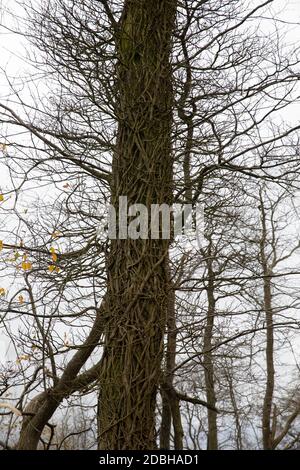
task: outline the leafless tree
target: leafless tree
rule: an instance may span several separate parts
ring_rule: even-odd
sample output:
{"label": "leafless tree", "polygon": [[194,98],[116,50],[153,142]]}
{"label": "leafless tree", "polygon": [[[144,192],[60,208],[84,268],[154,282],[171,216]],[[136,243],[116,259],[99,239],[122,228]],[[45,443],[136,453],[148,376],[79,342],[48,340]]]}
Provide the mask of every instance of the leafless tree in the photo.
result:
{"label": "leafless tree", "polygon": [[[269,447],[273,390],[273,310],[269,267],[264,259],[265,238],[261,236],[260,262],[264,272],[258,271],[254,247],[248,236],[253,227],[246,219],[251,216],[249,188],[257,188],[257,182],[295,192],[299,185],[298,126],[281,122],[280,115],[294,101],[299,75],[297,47],[286,48],[279,24],[269,19],[270,32],[263,34],[264,14],[276,0],[250,2],[211,0],[124,0],[50,0],[46,3],[25,3],[20,34],[31,43],[31,80],[15,81],[6,76],[11,92],[0,101],[1,145],[7,180],[1,184],[1,262],[5,278],[14,280],[10,288],[1,288],[1,321],[17,354],[18,362],[4,371],[3,397],[14,409],[5,409],[5,419],[22,420],[18,449],[36,449],[40,441],[45,448],[62,444],[50,419],[63,408],[63,402],[78,397],[78,408],[91,396],[97,396],[97,445],[99,449],[156,449],[160,422],[160,447],[165,448],[201,447],[204,432],[208,449],[222,448],[228,440],[217,423],[231,419],[237,448],[244,446],[242,405],[237,388],[236,361],[243,363],[238,373],[247,375],[245,366],[258,358],[256,339],[259,331],[267,333],[267,383],[263,415],[265,448]],[[110,201],[119,214],[119,197],[126,195],[130,204],[162,204],[206,202],[207,221],[206,248],[196,249],[175,239],[110,239],[96,235],[104,216],[99,209]],[[266,325],[256,324],[257,308],[247,290],[263,281]],[[272,446],[288,434],[284,429],[272,440]],[[6,394],[11,387],[15,391],[12,399]]]}

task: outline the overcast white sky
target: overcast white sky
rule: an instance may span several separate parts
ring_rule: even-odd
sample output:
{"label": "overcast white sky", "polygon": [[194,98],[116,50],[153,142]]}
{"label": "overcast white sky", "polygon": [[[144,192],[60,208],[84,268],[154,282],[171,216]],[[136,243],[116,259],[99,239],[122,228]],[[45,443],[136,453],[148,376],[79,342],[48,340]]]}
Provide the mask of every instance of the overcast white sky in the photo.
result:
{"label": "overcast white sky", "polygon": [[[4,75],[4,70],[13,81],[13,77],[19,77],[23,75],[22,71],[28,69],[25,59],[25,54],[26,42],[22,37],[18,35],[3,29],[2,24],[14,29],[15,23],[22,14],[22,10],[16,0],[0,0],[0,99],[4,100],[7,93],[7,81]],[[287,37],[289,42],[300,45],[300,0],[274,0],[271,10],[275,17],[281,22],[279,24],[281,29],[288,32]],[[293,120],[293,118],[298,118],[300,110],[294,107],[294,111],[290,110],[289,118]],[[8,8],[13,13],[16,18],[14,20],[11,15],[7,13]],[[257,4],[258,0],[251,0],[253,4]],[[290,116],[292,111],[295,116]],[[34,0],[38,3],[42,0]],[[268,21],[264,26],[268,27]],[[0,185],[1,183],[1,174],[0,176]]]}

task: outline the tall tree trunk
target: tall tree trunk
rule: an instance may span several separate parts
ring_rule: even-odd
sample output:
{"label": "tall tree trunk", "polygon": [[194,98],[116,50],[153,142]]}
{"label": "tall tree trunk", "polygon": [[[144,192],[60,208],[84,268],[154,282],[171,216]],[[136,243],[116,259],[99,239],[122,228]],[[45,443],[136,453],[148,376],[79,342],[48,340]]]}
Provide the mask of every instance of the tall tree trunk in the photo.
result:
{"label": "tall tree trunk", "polygon": [[[99,449],[151,449],[156,448],[155,414],[157,386],[159,382],[168,304],[169,272],[167,264],[169,240],[155,240],[150,238],[146,240],[119,239],[112,240],[108,260],[108,297],[109,315],[106,332],[105,348],[102,372],[100,376],[99,413]],[[118,200],[120,196],[128,196],[128,205],[142,203],[150,210],[150,204],[172,204],[173,167],[171,149],[171,131],[173,94],[170,62],[172,34],[177,6],[175,0],[126,0],[121,20],[118,42],[118,52],[119,58],[116,87],[119,99],[117,148],[114,156],[111,188],[113,205],[119,214]]]}
{"label": "tall tree trunk", "polygon": [[260,255],[263,273],[264,310],[266,321],[266,351],[265,349],[266,358],[267,376],[263,407],[262,427],[263,441],[263,446],[264,450],[273,450],[274,431],[272,428],[272,411],[274,388],[275,373],[274,366],[274,333],[273,320],[272,297],[272,285],[271,287],[272,270],[269,264],[266,251],[267,241],[267,226],[265,208],[262,193],[260,195],[260,202],[262,225],[262,236],[260,242]]}
{"label": "tall tree trunk", "polygon": [[169,297],[169,306],[167,322],[167,341],[165,357],[165,369],[162,375],[161,391],[162,401],[162,412],[160,432],[160,448],[166,450],[170,449],[171,441],[172,411],[171,396],[173,385],[173,380],[176,355],[176,325],[174,305],[175,304],[174,291],[172,291]]}
{"label": "tall tree trunk", "polygon": [[275,375],[274,366],[274,337],[273,324],[272,301],[271,303],[272,295],[270,278],[264,278],[264,304],[266,320],[266,354],[267,376],[266,386],[263,407],[263,444],[264,450],[273,450],[273,437],[274,433],[272,429],[272,411],[274,388],[274,379]]}
{"label": "tall tree trunk", "polygon": [[180,400],[178,397],[173,385],[174,375],[174,370],[176,363],[176,354],[177,334],[175,310],[175,294],[173,285],[170,285],[169,304],[167,323],[167,345],[165,357],[165,369],[162,378],[161,386],[162,404],[162,413],[160,433],[160,449],[170,449],[171,445],[171,426],[173,420],[174,442],[174,449],[179,450],[183,449],[183,431],[180,408]]}
{"label": "tall tree trunk", "polygon": [[[208,284],[206,289],[207,293],[208,305],[206,324],[204,334],[204,369],[206,392],[207,401],[212,407],[216,407],[215,383],[214,376],[214,368],[212,355],[211,351],[215,313],[215,308],[216,304],[214,292],[214,273],[212,265],[212,259],[211,248],[207,254]],[[208,429],[207,450],[218,450],[217,417],[217,413],[212,409],[207,408],[208,420]]]}
{"label": "tall tree trunk", "polygon": [[232,363],[231,366],[228,366],[228,370],[226,367],[225,374],[228,384],[229,390],[229,394],[233,411],[233,415],[235,423],[235,434],[236,450],[243,450],[243,447],[242,430],[240,412],[236,399],[233,380],[233,374]]}

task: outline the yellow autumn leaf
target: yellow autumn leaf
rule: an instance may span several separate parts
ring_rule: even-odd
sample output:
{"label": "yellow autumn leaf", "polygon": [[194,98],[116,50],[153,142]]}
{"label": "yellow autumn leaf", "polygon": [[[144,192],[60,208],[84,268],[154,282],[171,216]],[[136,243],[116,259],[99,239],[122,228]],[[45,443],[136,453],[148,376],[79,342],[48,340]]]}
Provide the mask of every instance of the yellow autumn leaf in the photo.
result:
{"label": "yellow autumn leaf", "polygon": [[3,250],[3,242],[4,241],[0,240],[0,251]]}
{"label": "yellow autumn leaf", "polygon": [[18,298],[19,303],[22,304],[24,303],[24,298],[21,294]]}
{"label": "yellow autumn leaf", "polygon": [[30,360],[31,358],[31,356],[26,354],[22,354],[24,355],[21,355],[18,357],[16,362],[19,363],[23,360]]}
{"label": "yellow autumn leaf", "polygon": [[6,289],[4,288],[0,288],[0,296],[4,296],[6,293]]}
{"label": "yellow autumn leaf", "polygon": [[21,266],[24,271],[28,271],[28,270],[32,269],[32,265],[31,263],[27,261],[23,261],[21,265]]}
{"label": "yellow autumn leaf", "polygon": [[4,201],[4,197],[1,193],[0,195],[0,202],[3,202]]}
{"label": "yellow autumn leaf", "polygon": [[61,232],[57,231],[56,231],[50,236],[54,239],[59,238],[62,234]]}
{"label": "yellow autumn leaf", "polygon": [[56,263],[56,262],[58,258],[57,253],[56,255],[56,251],[54,247],[51,247],[50,249],[51,257],[54,263]]}
{"label": "yellow autumn leaf", "polygon": [[51,273],[54,272],[58,273],[60,272],[60,268],[57,266],[53,265],[49,265],[48,268],[48,269]]}

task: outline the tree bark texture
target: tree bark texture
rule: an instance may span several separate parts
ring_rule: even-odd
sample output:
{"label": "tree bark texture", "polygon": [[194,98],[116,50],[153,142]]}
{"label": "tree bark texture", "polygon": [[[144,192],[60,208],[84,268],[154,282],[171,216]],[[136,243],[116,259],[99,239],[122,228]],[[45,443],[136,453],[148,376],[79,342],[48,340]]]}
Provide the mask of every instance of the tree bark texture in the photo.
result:
{"label": "tree bark texture", "polygon": [[[168,305],[169,290],[168,250],[170,240],[153,240],[150,236],[148,240],[112,239],[107,263],[108,281],[108,310],[109,314],[105,335],[105,348],[102,372],[100,378],[99,414],[98,419],[100,449],[152,449],[156,447],[155,413],[157,388],[159,383]],[[172,204],[173,168],[171,145],[172,104],[173,100],[171,67],[170,62],[172,34],[175,20],[176,2],[172,0],[144,0],[134,1],[126,0],[119,26],[116,92],[118,96],[118,126],[117,147],[114,155],[111,186],[112,204],[119,213],[118,201],[120,196],[127,196],[129,205],[139,203],[143,204],[150,210],[150,204]]]}

